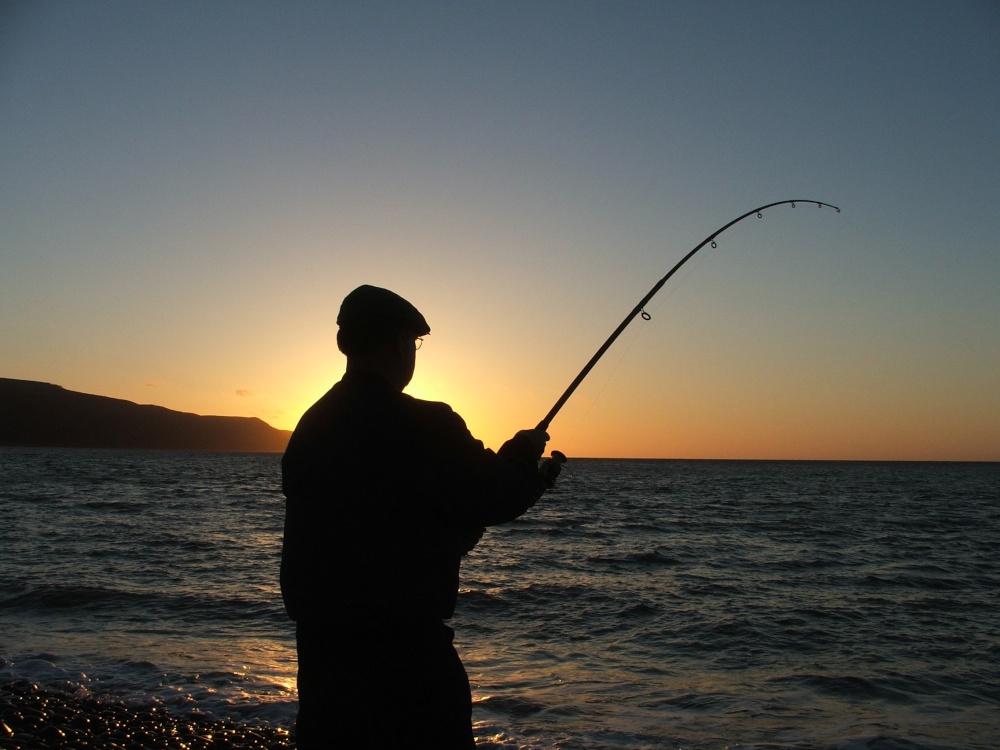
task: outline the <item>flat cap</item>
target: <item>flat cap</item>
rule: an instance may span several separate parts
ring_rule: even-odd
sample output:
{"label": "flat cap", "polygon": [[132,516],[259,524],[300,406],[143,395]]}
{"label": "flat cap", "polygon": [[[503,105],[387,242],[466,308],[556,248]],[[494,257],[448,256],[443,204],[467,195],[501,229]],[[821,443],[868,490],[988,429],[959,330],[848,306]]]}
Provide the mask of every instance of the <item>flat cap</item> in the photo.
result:
{"label": "flat cap", "polygon": [[360,332],[383,333],[402,333],[422,336],[430,333],[430,328],[422,314],[410,303],[400,296],[389,290],[369,285],[361,285],[346,296],[342,303],[336,323],[342,328]]}

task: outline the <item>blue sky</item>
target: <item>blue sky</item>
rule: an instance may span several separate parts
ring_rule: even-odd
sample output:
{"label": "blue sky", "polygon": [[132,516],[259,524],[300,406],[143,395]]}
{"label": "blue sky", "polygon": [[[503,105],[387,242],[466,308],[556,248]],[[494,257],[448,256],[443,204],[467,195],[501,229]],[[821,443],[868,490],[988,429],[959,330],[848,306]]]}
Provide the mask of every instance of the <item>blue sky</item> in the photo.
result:
{"label": "blue sky", "polygon": [[333,340],[338,302],[359,283],[396,289],[424,311],[432,328],[411,393],[450,402],[489,445],[539,420],[618,322],[669,267],[713,230],[755,206],[787,198],[822,200],[843,211],[779,207],[733,228],[689,263],[651,302],[652,321],[634,323],[552,425],[553,445],[576,455],[827,458],[946,458],[1000,460],[1000,257],[996,233],[1000,185],[1000,6],[992,2],[834,2],[6,3],[0,19],[0,374],[199,413],[254,415],[286,429],[344,370]]}

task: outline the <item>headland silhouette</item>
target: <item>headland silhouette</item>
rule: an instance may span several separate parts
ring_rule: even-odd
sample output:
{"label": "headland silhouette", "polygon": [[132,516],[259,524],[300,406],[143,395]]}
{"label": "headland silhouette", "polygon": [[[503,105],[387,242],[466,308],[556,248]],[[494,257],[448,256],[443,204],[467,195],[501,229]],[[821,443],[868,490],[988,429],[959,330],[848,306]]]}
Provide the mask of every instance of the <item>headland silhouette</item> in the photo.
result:
{"label": "headland silhouette", "polygon": [[139,404],[124,400],[66,390],[60,386],[42,382],[0,378],[0,445],[16,446],[254,452],[283,452],[291,433],[274,428],[258,418],[243,417],[207,416],[170,410],[164,407]]}

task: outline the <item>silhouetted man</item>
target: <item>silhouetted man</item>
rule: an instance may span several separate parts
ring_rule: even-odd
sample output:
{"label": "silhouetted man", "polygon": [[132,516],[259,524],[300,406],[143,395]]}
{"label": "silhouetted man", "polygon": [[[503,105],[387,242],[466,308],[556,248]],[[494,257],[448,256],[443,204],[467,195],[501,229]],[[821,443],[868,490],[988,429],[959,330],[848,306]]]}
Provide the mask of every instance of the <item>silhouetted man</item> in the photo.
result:
{"label": "silhouetted man", "polygon": [[457,600],[460,558],[476,544],[485,527],[513,520],[533,505],[550,483],[536,471],[548,436],[540,430],[521,431],[494,453],[471,435],[462,419],[445,404],[418,400],[402,393],[414,373],[416,349],[431,329],[416,307],[388,290],[363,285],[344,299],[338,318],[338,347],[348,357],[345,376],[301,417],[282,461],[286,514],[280,585],[288,615],[296,621],[299,702],[297,738],[300,749],[422,747],[447,750],[474,749],[468,677],[452,644],[453,631],[443,623],[452,616]]}

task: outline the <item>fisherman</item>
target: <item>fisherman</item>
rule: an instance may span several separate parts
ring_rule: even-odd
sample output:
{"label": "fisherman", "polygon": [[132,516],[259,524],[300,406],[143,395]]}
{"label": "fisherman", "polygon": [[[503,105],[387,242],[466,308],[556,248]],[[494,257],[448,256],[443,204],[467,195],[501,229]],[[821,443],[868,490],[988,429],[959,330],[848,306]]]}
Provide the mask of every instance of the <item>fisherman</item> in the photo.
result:
{"label": "fisherman", "polygon": [[290,440],[282,464],[286,512],[281,568],[281,588],[287,614],[296,622],[299,706],[296,731],[298,748],[433,748],[437,750],[472,750],[471,693],[467,675],[452,643],[453,631],[445,624],[456,608],[461,557],[472,549],[488,526],[504,523],[524,514],[553,483],[559,464],[547,464],[548,474],[537,469],[549,435],[539,429],[522,430],[494,453],[472,436],[462,419],[445,404],[419,400],[401,392],[413,377],[416,353],[430,329],[423,315],[405,299],[386,289],[363,285],[344,298],[338,317],[337,344],[347,358],[346,375],[303,415]]}

